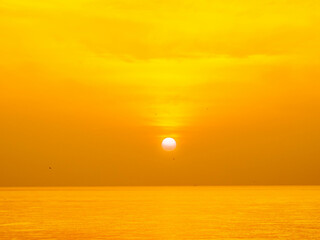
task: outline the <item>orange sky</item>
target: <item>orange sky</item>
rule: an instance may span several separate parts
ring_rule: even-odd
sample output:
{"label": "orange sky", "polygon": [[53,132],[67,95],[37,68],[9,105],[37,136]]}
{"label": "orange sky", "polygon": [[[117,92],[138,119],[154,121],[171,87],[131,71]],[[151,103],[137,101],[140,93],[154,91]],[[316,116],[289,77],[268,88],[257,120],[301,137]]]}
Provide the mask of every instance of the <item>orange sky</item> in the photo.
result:
{"label": "orange sky", "polygon": [[[318,0],[269,1],[239,0],[197,1],[179,0],[146,1],[114,0],[107,1],[29,0],[0,0],[0,186],[40,185],[168,185],[265,184],[320,184],[320,4]],[[160,141],[165,137],[175,137],[178,148],[173,152],[163,152]]]}

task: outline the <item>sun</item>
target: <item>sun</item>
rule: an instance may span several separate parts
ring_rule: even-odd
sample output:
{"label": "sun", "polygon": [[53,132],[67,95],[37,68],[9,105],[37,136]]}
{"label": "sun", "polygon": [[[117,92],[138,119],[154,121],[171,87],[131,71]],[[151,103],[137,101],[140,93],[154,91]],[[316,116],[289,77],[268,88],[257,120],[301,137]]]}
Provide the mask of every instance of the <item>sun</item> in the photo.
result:
{"label": "sun", "polygon": [[173,151],[176,147],[176,141],[172,138],[165,138],[164,140],[163,138],[162,144],[162,148],[166,151]]}

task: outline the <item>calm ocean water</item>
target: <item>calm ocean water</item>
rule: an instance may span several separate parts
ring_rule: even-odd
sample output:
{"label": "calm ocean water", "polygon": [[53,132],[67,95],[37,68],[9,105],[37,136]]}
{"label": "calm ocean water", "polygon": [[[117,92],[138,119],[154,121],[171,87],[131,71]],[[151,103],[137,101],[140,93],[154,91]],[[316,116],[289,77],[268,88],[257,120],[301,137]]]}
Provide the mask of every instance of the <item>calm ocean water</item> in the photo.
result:
{"label": "calm ocean water", "polygon": [[78,188],[0,188],[0,239],[122,239],[150,240],[193,239],[260,239],[320,240],[320,187],[316,186],[296,187],[292,186],[288,187],[280,186],[278,187],[124,187]]}

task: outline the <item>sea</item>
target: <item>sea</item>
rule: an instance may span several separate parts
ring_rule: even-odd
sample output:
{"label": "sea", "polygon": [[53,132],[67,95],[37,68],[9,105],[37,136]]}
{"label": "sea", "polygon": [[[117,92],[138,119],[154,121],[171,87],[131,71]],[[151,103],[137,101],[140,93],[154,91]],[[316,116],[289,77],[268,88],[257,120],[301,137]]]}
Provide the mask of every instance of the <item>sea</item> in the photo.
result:
{"label": "sea", "polygon": [[320,186],[205,186],[169,187],[46,187],[0,188],[0,239],[7,240],[46,240],[61,239],[80,240],[84,239],[141,240],[178,240],[183,239],[210,240],[214,239],[221,240],[268,240],[272,239],[281,240],[320,240]]}

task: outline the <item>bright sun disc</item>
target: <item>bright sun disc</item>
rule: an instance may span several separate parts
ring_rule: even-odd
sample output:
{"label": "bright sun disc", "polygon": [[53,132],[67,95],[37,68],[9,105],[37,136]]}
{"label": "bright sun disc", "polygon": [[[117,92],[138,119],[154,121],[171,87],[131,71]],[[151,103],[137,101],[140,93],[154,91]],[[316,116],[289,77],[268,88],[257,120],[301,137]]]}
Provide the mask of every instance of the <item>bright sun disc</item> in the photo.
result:
{"label": "bright sun disc", "polygon": [[173,151],[176,147],[176,141],[172,138],[165,138],[162,142],[162,148],[166,151]]}

